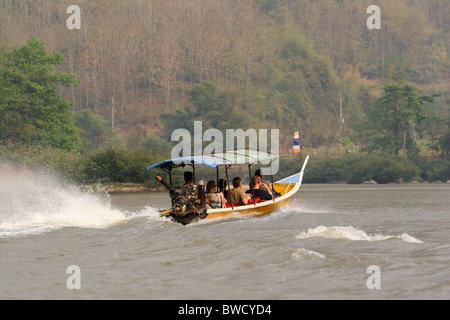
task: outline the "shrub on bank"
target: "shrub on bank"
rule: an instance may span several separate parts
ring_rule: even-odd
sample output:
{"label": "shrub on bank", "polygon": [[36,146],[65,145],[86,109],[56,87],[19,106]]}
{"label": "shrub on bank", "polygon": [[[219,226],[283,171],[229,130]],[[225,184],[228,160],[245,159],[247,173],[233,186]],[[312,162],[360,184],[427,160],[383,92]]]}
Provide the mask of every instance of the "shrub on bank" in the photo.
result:
{"label": "shrub on bank", "polygon": [[137,150],[129,151],[122,149],[104,149],[88,155],[83,161],[81,176],[85,183],[94,183],[101,182],[105,183],[116,182],[121,182],[146,183],[146,185],[153,185],[148,181],[155,180],[146,169],[147,166],[161,160],[159,155],[147,150]]}
{"label": "shrub on bank", "polygon": [[[143,184],[147,187],[156,187],[161,185],[153,178],[158,174],[168,181],[168,176],[160,170],[150,171],[145,170],[147,166],[165,159],[167,157],[149,150],[102,149],[92,153],[81,155],[75,152],[69,152],[55,149],[17,150],[13,152],[0,146],[0,161],[12,163],[17,166],[25,166],[31,169],[55,172],[62,177],[76,183],[82,184],[135,183]],[[304,183],[318,183],[341,182],[356,184],[371,180],[381,183],[419,181],[446,181],[450,179],[450,160],[418,158],[413,160],[398,156],[384,156],[359,153],[336,158],[318,159],[312,156],[305,171]],[[305,155],[297,154],[281,159],[278,173],[274,176],[274,180],[287,177],[298,172],[302,166]],[[197,176],[204,179],[215,178],[215,171],[208,170],[198,167]],[[177,170],[173,177],[174,184],[182,184],[182,174]],[[247,167],[241,171],[232,171],[232,175],[248,176]],[[219,177],[223,176],[222,169]],[[253,166],[252,171],[257,168]]]}
{"label": "shrub on bank", "polygon": [[305,182],[312,182],[316,181],[327,182],[343,182],[353,184],[363,183],[365,181],[373,180],[379,183],[402,182],[406,182],[414,180],[419,180],[420,172],[419,168],[412,162],[406,158],[395,156],[391,156],[385,157],[366,154],[352,154],[345,157],[321,160],[316,160],[312,159],[305,173]]}
{"label": "shrub on bank", "polygon": [[417,163],[421,171],[420,176],[423,181],[430,181],[428,182],[436,181],[440,181],[445,182],[450,180],[450,160],[442,159],[434,159],[430,160],[423,160]]}
{"label": "shrub on bank", "polygon": [[384,157],[377,156],[363,159],[363,161],[355,163],[355,165],[350,169],[346,178],[346,183],[361,183],[365,181],[372,180],[383,184],[393,182],[407,182],[415,180],[418,180],[420,172],[418,167],[408,159],[396,156]]}
{"label": "shrub on bank", "polygon": [[159,185],[154,182],[154,175],[151,175],[146,169],[147,166],[161,160],[161,156],[149,150],[136,150],[130,151],[123,149],[118,149],[110,148],[99,150],[95,152],[81,155],[73,151],[73,153],[51,148],[46,148],[42,149],[36,149],[29,152],[18,152],[14,153],[0,150],[0,161],[7,162],[20,166],[24,166],[30,169],[35,170],[52,172],[65,179],[80,184],[111,183],[124,183],[128,182],[137,183],[144,183],[149,186],[154,186]]}

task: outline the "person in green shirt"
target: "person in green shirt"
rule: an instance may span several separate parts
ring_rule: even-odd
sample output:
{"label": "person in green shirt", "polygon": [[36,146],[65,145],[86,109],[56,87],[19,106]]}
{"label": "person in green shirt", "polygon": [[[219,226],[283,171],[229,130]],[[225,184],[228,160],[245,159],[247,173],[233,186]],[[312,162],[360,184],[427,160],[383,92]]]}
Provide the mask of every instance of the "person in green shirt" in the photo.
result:
{"label": "person in green shirt", "polygon": [[242,188],[242,179],[239,177],[235,177],[233,180],[233,189],[230,190],[229,195],[229,201],[234,204],[241,204],[246,205],[248,204],[248,200],[252,197],[250,194],[246,194]]}

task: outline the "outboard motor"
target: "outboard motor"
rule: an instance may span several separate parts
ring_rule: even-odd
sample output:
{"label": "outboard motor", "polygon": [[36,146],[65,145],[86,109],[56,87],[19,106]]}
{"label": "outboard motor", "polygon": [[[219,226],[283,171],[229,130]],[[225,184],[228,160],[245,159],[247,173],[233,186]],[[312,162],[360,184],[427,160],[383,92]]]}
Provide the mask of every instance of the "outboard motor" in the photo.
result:
{"label": "outboard motor", "polygon": [[164,181],[159,176],[155,178],[164,185],[170,192],[172,203],[172,211],[170,215],[174,220],[183,224],[187,224],[206,218],[207,214],[205,203],[204,181],[200,181],[197,183],[176,188],[173,187]]}
{"label": "outboard motor", "polygon": [[199,184],[191,184],[193,185],[188,185],[175,189],[172,194],[173,204],[172,206],[174,215],[178,217],[182,217],[188,214],[195,214],[196,210],[195,205],[199,198]]}

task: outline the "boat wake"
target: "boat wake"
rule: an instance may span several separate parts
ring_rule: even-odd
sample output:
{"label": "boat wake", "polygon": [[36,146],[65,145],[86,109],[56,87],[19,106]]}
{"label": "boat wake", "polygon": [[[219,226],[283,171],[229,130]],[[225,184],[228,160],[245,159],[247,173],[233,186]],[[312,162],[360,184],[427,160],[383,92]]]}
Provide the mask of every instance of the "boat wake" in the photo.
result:
{"label": "boat wake", "polygon": [[315,214],[326,213],[332,213],[332,210],[324,206],[320,206],[308,204],[303,201],[299,199],[293,199],[289,204],[285,206],[280,208],[280,211],[287,211],[293,213],[311,213]]}
{"label": "boat wake", "polygon": [[389,235],[384,235],[380,234],[370,235],[363,230],[357,229],[351,226],[346,227],[338,226],[324,227],[326,226],[319,226],[315,228],[310,228],[305,232],[300,233],[296,237],[296,239],[304,239],[316,237],[321,237],[337,239],[342,239],[358,241],[381,241],[391,239],[400,239],[412,243],[423,243],[422,241],[411,236],[406,233],[397,236]]}
{"label": "boat wake", "polygon": [[136,212],[124,211],[123,214],[125,215],[126,219],[142,218],[143,217],[147,218],[148,220],[155,221],[165,222],[169,221],[166,217],[162,216],[159,210],[164,208],[158,208],[150,206],[146,206],[141,210]]}
{"label": "boat wake", "polygon": [[105,228],[125,222],[137,217],[146,217],[152,220],[162,219],[155,208],[147,207],[138,212],[123,212],[112,207],[109,196],[105,194],[99,194],[92,191],[82,190],[66,183],[54,175],[47,173],[38,173],[30,171],[17,169],[3,165],[0,169],[0,174],[2,181],[0,188],[0,238],[32,235],[39,234],[65,227],[96,228]]}

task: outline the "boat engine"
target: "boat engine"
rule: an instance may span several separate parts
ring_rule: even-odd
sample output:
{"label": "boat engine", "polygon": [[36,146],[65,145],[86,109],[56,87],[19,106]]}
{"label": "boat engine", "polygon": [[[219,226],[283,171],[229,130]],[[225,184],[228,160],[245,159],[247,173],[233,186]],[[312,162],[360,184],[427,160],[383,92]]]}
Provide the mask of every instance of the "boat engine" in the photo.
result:
{"label": "boat engine", "polygon": [[173,214],[177,217],[183,217],[187,215],[201,215],[198,207],[202,208],[204,205],[203,186],[197,183],[197,184],[188,185],[178,188],[173,191],[172,196],[173,206],[172,204]]}

